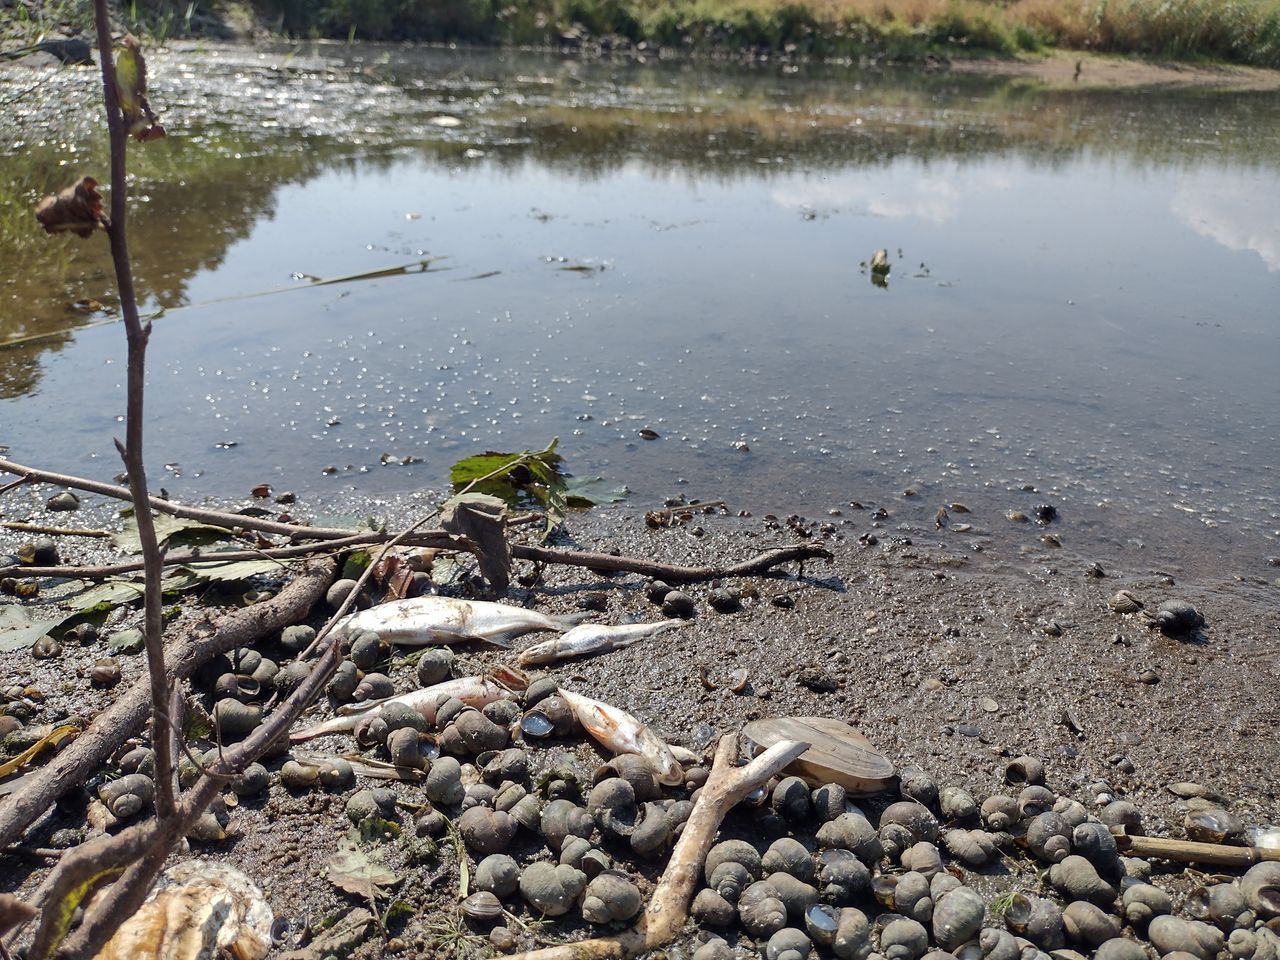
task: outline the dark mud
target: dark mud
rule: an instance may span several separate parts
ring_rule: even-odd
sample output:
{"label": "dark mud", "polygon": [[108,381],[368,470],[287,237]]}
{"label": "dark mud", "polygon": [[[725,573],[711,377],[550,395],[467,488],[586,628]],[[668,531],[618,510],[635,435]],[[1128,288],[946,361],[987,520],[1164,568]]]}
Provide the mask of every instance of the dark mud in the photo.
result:
{"label": "dark mud", "polygon": [[[797,542],[801,529],[832,550],[836,559],[733,584],[759,592],[735,614],[714,613],[706,604],[707,585],[691,587],[699,611],[686,627],[632,647],[552,668],[568,687],[628,709],[671,741],[697,751],[754,718],[785,714],[829,716],[855,724],[898,766],[918,765],[943,784],[964,785],[979,797],[1002,791],[1005,759],[1027,753],[1044,759],[1050,787],[1088,803],[1088,785],[1100,779],[1145,811],[1148,833],[1179,835],[1184,806],[1164,788],[1175,781],[1197,781],[1222,796],[1246,823],[1280,823],[1280,769],[1276,584],[1252,577],[1183,578],[1178,571],[1131,568],[1043,544],[1044,528],[971,515],[964,518],[1001,535],[901,528],[850,509],[847,516],[788,522],[702,515],[684,527],[652,530],[634,510],[573,516],[559,543],[689,564],[741,558],[770,546]],[[175,854],[175,860],[198,853],[236,864],[263,887],[277,915],[317,924],[359,904],[331,886],[324,867],[347,828],[343,795],[318,792],[293,796],[275,784],[268,795],[231,811],[239,831],[231,841]],[[405,877],[394,895],[412,907],[407,920],[391,925],[392,946],[418,956],[464,955],[469,946],[432,927],[454,914],[458,876],[455,852],[446,837],[437,854],[409,865],[410,844],[388,843],[387,860]],[[67,648],[56,661],[33,661],[26,650],[0,657],[3,685],[34,685],[45,695],[38,721],[94,714],[111,695],[90,690],[86,676],[100,648]],[[512,588],[509,600],[548,610],[574,610],[586,591],[606,595],[609,621],[657,616],[639,578],[548,567],[537,584]],[[1152,606],[1172,597],[1190,600],[1208,621],[1192,639],[1172,639],[1108,608],[1107,599],[1124,587]],[[534,750],[540,767],[571,764],[586,778],[602,756],[585,742],[569,741]],[[1036,874],[1009,861],[976,885],[988,899],[1004,889],[1036,889]],[[44,874],[37,862],[6,856],[0,888],[29,893]],[[82,824],[83,804],[71,798],[32,832],[26,843],[43,847],[54,828]],[[588,934],[580,921],[514,927],[526,944]],[[758,810],[743,809],[725,823],[726,832],[768,842],[770,829]],[[514,660],[510,653],[461,649],[458,675]],[[426,496],[366,504],[366,511],[395,519],[419,511]],[[617,857],[647,895],[663,864]],[[702,676],[718,685],[739,668],[750,671],[747,691],[708,690]],[[388,943],[374,934],[353,955],[381,956]],[[143,671],[140,657],[124,657],[125,682]],[[399,690],[414,686],[411,667],[393,671]],[[182,619],[217,614],[184,600]],[[403,800],[422,802],[420,786],[396,786]],[[512,854],[537,858],[539,849],[521,839]],[[347,749],[349,740],[333,737],[310,745]],[[11,493],[0,504],[8,518],[20,512]],[[5,535],[0,549],[11,549],[18,537]],[[1157,880],[1179,890],[1177,875]],[[321,705],[307,721],[329,715]]]}

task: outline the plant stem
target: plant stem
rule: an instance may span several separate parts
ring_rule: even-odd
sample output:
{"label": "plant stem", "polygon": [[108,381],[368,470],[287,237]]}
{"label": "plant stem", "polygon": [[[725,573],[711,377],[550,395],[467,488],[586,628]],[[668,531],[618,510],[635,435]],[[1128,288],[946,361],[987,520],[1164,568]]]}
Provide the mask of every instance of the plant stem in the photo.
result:
{"label": "plant stem", "polygon": [[150,325],[143,326],[139,318],[126,230],[127,210],[126,158],[127,137],[117,93],[113,46],[106,0],[93,0],[110,144],[111,218],[107,228],[127,339],[126,438],[123,446],[116,440],[128,475],[128,483],[134,504],[144,562],[144,638],[152,698],[152,747],[154,751],[157,817],[166,821],[176,813],[172,745],[173,739],[167,714],[172,683],[165,670],[162,630],[162,559],[151,512],[143,454],[146,345],[150,334]]}

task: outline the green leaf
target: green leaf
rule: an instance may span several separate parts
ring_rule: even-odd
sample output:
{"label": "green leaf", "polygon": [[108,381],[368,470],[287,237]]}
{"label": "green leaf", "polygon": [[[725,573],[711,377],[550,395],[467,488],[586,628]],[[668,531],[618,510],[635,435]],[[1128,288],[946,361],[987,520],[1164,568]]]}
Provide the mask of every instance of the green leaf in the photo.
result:
{"label": "green leaf", "polygon": [[[200,545],[232,539],[232,531],[225,528],[163,514],[154,514],[153,519],[158,543],[162,546]],[[142,547],[136,518],[130,517],[126,522],[123,530],[112,539],[116,546],[128,553],[142,553]]]}
{"label": "green leaf", "polygon": [[566,500],[570,508],[588,508],[604,504],[621,502],[631,494],[626,486],[611,486],[604,478],[597,476],[581,478],[571,477],[567,479]]}
{"label": "green leaf", "polygon": [[341,575],[343,579],[358,579],[371,562],[372,558],[370,552],[366,550],[358,550],[348,555],[344,563]]}
{"label": "green leaf", "polygon": [[210,560],[186,564],[171,568],[173,572],[164,578],[162,585],[164,593],[180,592],[207,584],[231,583],[266,574],[278,574],[288,566],[288,561],[267,559],[221,562],[214,561],[216,554],[210,554]]}
{"label": "green leaf", "polygon": [[54,630],[70,617],[66,616],[40,616],[27,607],[15,605],[0,606],[0,652],[7,652],[29,647],[42,637]]}

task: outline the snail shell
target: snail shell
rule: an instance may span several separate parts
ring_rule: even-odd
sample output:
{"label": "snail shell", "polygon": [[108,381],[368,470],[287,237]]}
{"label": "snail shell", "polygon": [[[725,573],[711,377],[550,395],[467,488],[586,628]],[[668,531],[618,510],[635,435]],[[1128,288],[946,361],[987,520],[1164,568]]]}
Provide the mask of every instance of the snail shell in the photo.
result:
{"label": "snail shell", "polygon": [[1128,921],[1136,928],[1144,927],[1154,916],[1171,913],[1172,909],[1172,900],[1168,893],[1160,888],[1148,883],[1137,883],[1124,888],[1123,903],[1124,914]]}
{"label": "snail shell", "polygon": [[386,737],[386,746],[392,763],[401,766],[421,770],[427,766],[428,758],[423,754],[421,734],[411,727],[402,727],[389,732]]}
{"label": "snail shell", "polygon": [[972,939],[978,935],[985,915],[986,905],[980,896],[970,888],[961,886],[945,894],[934,906],[932,924],[935,939],[943,949],[951,950]]}
{"label": "snail shell", "polygon": [[1188,953],[1203,960],[1213,960],[1225,945],[1225,939],[1221,931],[1203,922],[1186,920],[1168,915],[1161,915],[1153,919],[1148,928],[1148,938],[1161,954],[1168,954],[1177,951]]}
{"label": "snail shell", "polygon": [[528,794],[515,803],[508,811],[521,827],[534,834],[540,829],[542,810],[542,800],[534,794]]}
{"label": "snail shell", "polygon": [[884,852],[880,838],[868,819],[859,812],[847,812],[821,826],[816,833],[816,840],[821,847],[832,847],[850,850],[867,864],[878,862]]}
{"label": "snail shell", "polygon": [[531,906],[545,916],[553,917],[566,915],[586,885],[587,879],[583,872],[565,864],[553,864],[543,861],[530,864],[523,872],[519,882],[520,893]]}
{"label": "snail shell", "polygon": [[1280,917],[1280,862],[1271,861],[1257,864],[1250,868],[1240,880],[1240,888],[1247,904],[1263,919]]}
{"label": "snail shell", "polygon": [[1242,892],[1235,884],[1222,883],[1209,886],[1199,886],[1188,894],[1185,906],[1186,913],[1194,919],[1212,923],[1228,933],[1237,927],[1248,927],[1253,925],[1255,914],[1248,906]]}
{"label": "snail shell", "polygon": [[915,844],[904,852],[901,857],[901,865],[911,871],[915,871],[930,879],[940,872],[943,866],[941,856],[937,846],[925,840]]}
{"label": "snail shell", "polygon": [[1099,820],[1108,827],[1122,827],[1128,835],[1142,835],[1142,814],[1136,806],[1128,801],[1114,800],[1100,811]]}
{"label": "snail shell", "polygon": [[986,866],[998,856],[998,852],[990,834],[980,830],[956,830],[947,830],[942,837],[944,846],[953,857],[970,867],[979,867]]}
{"label": "snail shell", "polygon": [[898,912],[925,925],[931,921],[934,908],[929,881],[923,874],[911,871],[900,875],[894,891],[895,906]]}
{"label": "snail shell", "polygon": [[900,773],[899,790],[902,797],[906,800],[914,801],[926,807],[934,807],[937,803],[939,796],[937,784],[930,776],[920,769],[912,767],[907,767]]}
{"label": "snail shell", "polygon": [[1006,782],[1012,786],[1029,785],[1043,785],[1045,778],[1044,764],[1036,758],[1024,755],[1014,759],[1007,764],[1004,769],[1004,777]]}
{"label": "snail shell", "polygon": [[880,826],[877,836],[882,854],[892,860],[900,860],[901,856],[916,842],[915,837],[907,827],[897,823],[891,823]]}
{"label": "snail shell", "polygon": [[1079,855],[1070,855],[1050,868],[1050,881],[1054,886],[1074,900],[1085,900],[1105,907],[1110,905],[1116,897],[1115,888],[1101,878],[1090,861]]}
{"label": "snail shell", "polygon": [[985,960],[1019,960],[1021,953],[1021,949],[1013,935],[1007,931],[994,928],[985,928],[980,931],[979,944]]}
{"label": "snail shell", "polygon": [[691,915],[700,926],[713,929],[726,929],[732,925],[736,917],[736,912],[732,903],[714,889],[704,887],[695,898],[690,909]]}
{"label": "snail shell", "polygon": [[891,921],[880,931],[880,952],[889,960],[918,960],[928,949],[928,930],[917,921],[906,918],[899,918]]}
{"label": "snail shell", "polygon": [[113,816],[122,819],[134,816],[152,801],[154,794],[154,784],[150,777],[140,773],[126,775],[103,784],[98,791],[100,800],[104,803]]}
{"label": "snail shell", "polygon": [[613,776],[619,778],[630,784],[637,802],[643,802],[656,799],[662,795],[653,766],[639,754],[620,754],[598,768],[593,775],[593,782],[598,783]]}
{"label": "snail shell", "polygon": [[839,925],[831,942],[831,950],[839,960],[865,960],[872,948],[870,924],[865,914],[856,908],[846,907],[840,911]]}
{"label": "snail shell", "polygon": [[389,649],[382,641],[378,634],[370,631],[366,631],[357,635],[352,641],[347,656],[360,670],[370,670],[378,664],[385,656]]}
{"label": "snail shell", "polygon": [[653,854],[664,848],[671,839],[673,827],[662,806],[654,802],[647,802],[642,806],[643,817],[630,836],[631,847],[637,853],[643,855]]}
{"label": "snail shell", "polygon": [[717,865],[709,878],[709,888],[730,903],[736,903],[745,889],[754,881],[746,866],[733,860],[725,860]]}
{"label": "snail shell", "polygon": [[880,821],[882,828],[885,824],[896,823],[907,828],[916,841],[934,842],[938,835],[938,823],[927,807],[913,800],[906,800],[891,804],[881,815]]}
{"label": "snail shell", "polygon": [[477,758],[482,777],[487,783],[498,785],[505,781],[516,783],[524,783],[528,778],[528,757],[524,750],[517,747],[512,747],[481,756]]}
{"label": "snail shell", "polygon": [[590,792],[587,799],[587,809],[595,818],[602,831],[620,837],[629,837],[635,827],[637,811],[635,791],[629,782],[619,777],[610,777],[597,783]]}
{"label": "snail shell", "polygon": [[378,673],[368,673],[361,679],[352,692],[352,699],[358,702],[383,699],[393,696],[395,692],[394,684],[390,678],[384,674]]}
{"label": "snail shell", "polygon": [[498,853],[486,856],[477,867],[475,875],[475,884],[480,890],[490,892],[499,898],[509,897],[517,891],[519,884],[520,870],[516,860],[505,854]]}
{"label": "snail shell", "polygon": [[344,790],[355,783],[355,774],[350,762],[340,758],[330,758],[320,770],[319,777],[321,783],[326,789],[335,790]]}
{"label": "snail shell", "polygon": [[350,701],[360,681],[360,672],[354,663],[348,660],[343,660],[339,664],[334,673],[329,685],[329,691],[334,700],[341,704]]}
{"label": "snail shell", "polygon": [[718,867],[723,863],[732,862],[741,866],[751,878],[758,879],[762,874],[762,859],[758,851],[746,840],[732,839],[716,843],[708,852],[704,862],[704,869],[709,886],[715,887],[713,878]]}
{"label": "snail shell", "polygon": [[1037,785],[1033,785],[1025,788],[1020,792],[1017,799],[1019,810],[1024,818],[1034,817],[1053,809],[1057,801],[1056,795],[1045,787]]}
{"label": "snail shell", "polygon": [[425,651],[419,659],[416,666],[416,674],[419,685],[424,688],[441,683],[450,678],[455,657],[452,651],[446,648],[432,648]]}
{"label": "snail shell", "polygon": [[757,881],[745,890],[738,903],[739,920],[748,933],[758,939],[765,939],[785,927],[787,922],[787,911],[784,903],[777,895],[775,888],[767,881]]}
{"label": "snail shell", "polygon": [[812,955],[812,944],[807,934],[803,931],[794,927],[788,927],[774,933],[767,942],[764,954],[765,960],[808,960]]}
{"label": "snail shell", "polygon": [[1109,877],[1118,878],[1122,873],[1117,845],[1114,837],[1105,825],[1097,822],[1086,822],[1074,828],[1072,835],[1072,846],[1074,851],[1088,860],[1103,874]]}
{"label": "snail shell", "polygon": [[463,811],[457,822],[458,828],[468,849],[482,856],[501,852],[509,846],[516,833],[517,823],[509,814],[481,806],[477,806]]}
{"label": "snail shell", "polygon": [[812,792],[810,800],[815,814],[820,823],[825,823],[835,819],[847,811],[847,793],[844,787],[839,784],[831,783],[817,788]]}
{"label": "snail shell", "polygon": [[228,672],[219,676],[214,685],[214,695],[216,699],[233,698],[245,701],[251,700],[259,695],[261,688],[259,683],[252,675],[244,674],[237,674]]}
{"label": "snail shell", "polygon": [[608,870],[598,875],[587,884],[581,907],[583,917],[590,923],[598,925],[628,921],[638,914],[644,903],[638,888],[622,874]]}
{"label": "snail shell", "polygon": [[1089,815],[1087,809],[1078,801],[1064,797],[1055,804],[1053,812],[1057,813],[1063,817],[1073,828],[1086,821]]}
{"label": "snail shell", "polygon": [[1025,842],[1034,855],[1045,862],[1054,863],[1059,862],[1071,853],[1071,825],[1062,815],[1055,812],[1046,812],[1032,819],[1028,825],[1025,836]]}
{"label": "snail shell", "polygon": [[1115,919],[1093,904],[1085,901],[1076,900],[1069,904],[1063,911],[1063,921],[1066,934],[1070,941],[1086,948],[1095,948],[1104,942],[1120,935],[1120,925]]}
{"label": "snail shell", "polygon": [[441,756],[430,765],[424,785],[425,792],[431,801],[442,806],[451,807],[460,805],[465,797],[465,789],[461,781],[462,771],[460,763],[453,757]]}
{"label": "snail shell", "polygon": [[813,880],[816,872],[813,858],[807,849],[798,841],[790,837],[782,837],[772,843],[761,859],[762,866],[766,874],[782,872],[806,882]]}
{"label": "snail shell", "polygon": [[587,810],[566,799],[557,799],[549,802],[541,812],[540,827],[545,843],[554,852],[558,854],[565,839],[571,835],[591,839],[595,829],[594,819]]}
{"label": "snail shell", "polygon": [[771,803],[774,812],[789,823],[799,823],[809,818],[811,814],[810,789],[804,780],[799,777],[792,776],[783,778],[772,791]]}
{"label": "snail shell", "polygon": [[225,737],[242,737],[250,733],[260,725],[262,720],[262,708],[254,704],[248,704],[232,699],[223,699],[214,704],[213,717],[218,728]]}
{"label": "snail shell", "polygon": [[981,808],[981,817],[988,829],[996,831],[1006,831],[1019,822],[1021,815],[1021,811],[1017,803],[1013,798],[1002,795],[993,795],[983,802]]}
{"label": "snail shell", "polygon": [[1065,931],[1061,910],[1051,901],[1037,897],[1015,894],[1004,918],[1006,925],[1013,933],[1030,941],[1042,950],[1049,951],[1061,949],[1065,942]]}
{"label": "snail shell", "polygon": [[978,806],[973,797],[966,791],[961,788],[948,786],[942,789],[939,794],[939,806],[942,816],[945,821],[957,823],[967,823],[976,818],[978,814]]}
{"label": "snail shell", "polygon": [[791,919],[797,923],[803,921],[805,912],[818,901],[818,894],[815,887],[787,873],[778,872],[769,876],[768,882],[776,892],[778,899],[782,901]]}
{"label": "snail shell", "polygon": [[281,669],[275,676],[275,685],[277,690],[284,694],[288,694],[298,687],[310,674],[312,670],[311,664],[295,660]]}
{"label": "snail shell", "polygon": [[291,790],[309,789],[315,785],[319,779],[320,769],[315,766],[302,764],[294,760],[287,760],[280,769],[280,778],[282,785]]}
{"label": "snail shell", "polygon": [[269,782],[268,772],[262,764],[253,761],[231,782],[231,787],[237,796],[243,797],[254,796],[263,792],[267,789]]}

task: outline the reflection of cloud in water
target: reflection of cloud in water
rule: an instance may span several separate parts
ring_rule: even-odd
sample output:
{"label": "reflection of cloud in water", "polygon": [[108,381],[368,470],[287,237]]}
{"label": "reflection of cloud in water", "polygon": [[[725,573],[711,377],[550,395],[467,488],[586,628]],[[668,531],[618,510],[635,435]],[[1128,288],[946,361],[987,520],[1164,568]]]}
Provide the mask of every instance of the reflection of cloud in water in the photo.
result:
{"label": "reflection of cloud in water", "polygon": [[1273,180],[1264,183],[1268,178],[1243,176],[1225,180],[1206,174],[1186,177],[1179,185],[1171,204],[1173,213],[1198,234],[1210,239],[1233,251],[1252,251],[1258,254],[1271,272],[1280,271],[1280,195]]}
{"label": "reflection of cloud in water", "polygon": [[863,211],[872,216],[898,220],[911,218],[942,225],[959,215],[963,197],[980,191],[1010,189],[1014,183],[1006,173],[992,170],[962,177],[957,171],[925,174],[917,170],[898,170],[885,177],[869,181],[863,175],[858,179],[839,180],[825,179],[819,183],[792,183],[776,188],[772,194],[773,203],[785,208],[827,210],[839,208]]}

